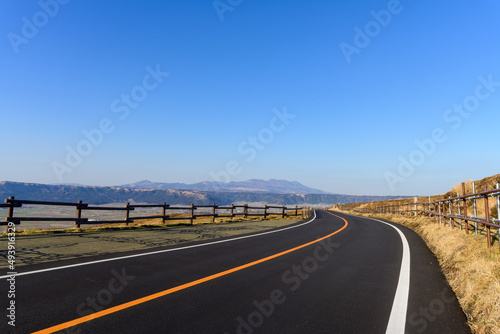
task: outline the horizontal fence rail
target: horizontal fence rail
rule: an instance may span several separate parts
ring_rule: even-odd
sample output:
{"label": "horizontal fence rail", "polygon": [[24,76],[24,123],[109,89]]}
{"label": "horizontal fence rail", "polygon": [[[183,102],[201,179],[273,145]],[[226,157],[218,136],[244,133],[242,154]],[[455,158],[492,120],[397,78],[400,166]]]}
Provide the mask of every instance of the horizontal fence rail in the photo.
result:
{"label": "horizontal fence rail", "polygon": [[[7,233],[9,224],[13,224],[18,225],[22,222],[33,221],[74,222],[76,227],[87,224],[114,224],[123,223],[127,225],[135,221],[149,219],[162,219],[163,223],[170,220],[189,220],[192,225],[195,219],[202,217],[211,217],[213,223],[218,218],[234,218],[240,216],[247,218],[251,216],[262,216],[264,219],[272,215],[284,217],[304,215],[305,211],[303,207],[272,206],[268,205],[260,206],[238,205],[220,206],[216,204],[210,205],[172,206],[166,203],[160,204],[132,204],[128,203],[123,207],[114,207],[92,206],[81,201],[76,203],[23,200],[19,200],[12,196],[5,200],[5,204],[0,204],[0,208],[7,208],[7,215],[4,222],[0,222],[0,226],[5,224]],[[75,217],[29,217],[15,216],[14,208],[22,208],[23,205],[56,206],[75,207],[76,213]],[[115,211],[124,211],[123,215],[123,219],[115,220],[93,220],[82,216],[86,210]],[[161,213],[154,215],[137,216],[131,215],[135,210],[142,208],[157,208]],[[184,216],[178,216],[172,217],[172,211],[184,212]],[[205,209],[205,213],[200,211]]]}
{"label": "horizontal fence rail", "polygon": [[[392,203],[388,205],[375,205],[370,208],[354,209],[354,211],[362,213],[369,213],[388,214],[408,216],[427,216],[440,224],[449,225],[452,229],[457,228],[464,231],[468,235],[471,231],[478,235],[478,228],[482,225],[486,230],[486,237],[489,248],[492,244],[492,239],[491,228],[497,228],[498,232],[499,248],[500,246],[500,186],[498,182],[494,189],[488,189],[485,184],[482,191],[476,192],[474,182],[472,185],[472,194],[466,194],[465,183],[462,183],[462,196],[459,192],[453,198],[450,194],[449,197],[436,200],[431,200],[430,195],[427,201],[423,202],[415,201],[412,203]],[[488,198],[496,197],[496,218],[491,217]],[[484,217],[479,217],[477,211],[478,201],[483,201],[484,211]],[[472,203],[472,215],[469,214],[468,203],[470,208]]]}

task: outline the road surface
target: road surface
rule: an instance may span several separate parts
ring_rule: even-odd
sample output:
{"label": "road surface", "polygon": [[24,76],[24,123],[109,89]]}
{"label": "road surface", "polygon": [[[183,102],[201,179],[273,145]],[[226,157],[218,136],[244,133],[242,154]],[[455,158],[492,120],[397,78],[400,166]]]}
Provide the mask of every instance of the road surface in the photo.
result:
{"label": "road surface", "polygon": [[[5,269],[1,271],[2,311],[1,333],[269,333],[470,333],[465,316],[440,270],[436,259],[419,236],[405,227],[365,218],[318,210],[315,217],[288,227],[268,232],[183,246],[169,247],[20,267],[19,274],[15,278],[15,299],[7,298],[10,283]],[[15,327],[8,325],[8,309],[10,300],[15,300]]]}

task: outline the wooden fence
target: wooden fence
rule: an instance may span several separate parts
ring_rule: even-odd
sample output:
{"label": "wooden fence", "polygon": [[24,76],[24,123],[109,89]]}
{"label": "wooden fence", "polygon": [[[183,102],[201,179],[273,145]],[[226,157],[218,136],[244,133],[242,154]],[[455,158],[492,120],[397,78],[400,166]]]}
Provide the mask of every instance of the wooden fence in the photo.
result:
{"label": "wooden fence", "polygon": [[[0,225],[6,225],[6,231],[10,222],[17,225],[24,221],[67,222],[74,222],[77,228],[85,224],[105,224],[124,223],[127,225],[137,220],[152,219],[162,219],[163,223],[170,220],[189,220],[191,224],[194,224],[194,220],[200,217],[212,217],[212,223],[217,218],[233,218],[239,216],[246,218],[253,216],[261,216],[265,218],[272,215],[277,215],[283,218],[287,216],[299,216],[304,214],[304,209],[297,206],[290,208],[283,206],[273,206],[265,205],[261,207],[256,206],[242,205],[219,206],[215,204],[211,205],[172,206],[166,203],[160,204],[144,204],[132,205],[128,203],[123,207],[115,207],[93,206],[78,200],[78,203],[62,202],[55,202],[24,200],[19,200],[12,196],[5,200],[5,204],[0,204],[0,208],[7,208],[7,215],[4,222],[0,222]],[[14,209],[22,207],[24,205],[56,206],[65,207],[75,207],[76,213],[74,217],[29,217],[15,216]],[[81,216],[86,210],[117,211],[123,211],[123,219],[115,220],[93,220]],[[156,215],[134,216],[130,213],[139,208],[156,208],[161,209],[161,214]],[[171,211],[178,211],[188,212],[185,215],[172,217]],[[200,209],[206,212],[195,213]]]}
{"label": "wooden fence", "polygon": [[[374,205],[369,208],[357,209],[353,211],[368,213],[389,214],[395,214],[407,216],[428,216],[441,224],[448,225],[452,228],[458,228],[468,234],[471,232],[478,234],[478,225],[482,225],[486,230],[486,237],[489,248],[492,244],[492,237],[491,228],[498,228],[499,248],[500,246],[500,185],[497,183],[494,189],[488,189],[484,184],[483,191],[475,192],[475,187],[473,182],[473,189],[471,194],[466,194],[465,187],[465,183],[462,183],[462,196],[459,192],[453,197],[450,195],[446,198],[434,200],[429,196],[427,201],[423,202],[416,200],[411,203],[401,202],[384,205]],[[488,199],[492,197],[496,197],[496,218],[490,216],[490,204]],[[484,217],[479,217],[478,210],[478,201],[484,201]],[[472,216],[467,206],[472,206]],[[448,219],[448,224],[444,223]]]}

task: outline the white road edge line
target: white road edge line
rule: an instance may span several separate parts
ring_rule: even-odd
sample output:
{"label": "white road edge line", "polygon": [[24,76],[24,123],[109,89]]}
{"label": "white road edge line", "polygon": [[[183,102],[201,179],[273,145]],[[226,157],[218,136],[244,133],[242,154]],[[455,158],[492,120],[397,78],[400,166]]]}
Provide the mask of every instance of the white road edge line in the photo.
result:
{"label": "white road edge line", "polygon": [[378,219],[359,216],[353,216],[356,217],[362,217],[380,222],[392,227],[399,233],[403,246],[403,251],[398,284],[392,307],[391,312],[386,331],[386,334],[398,334],[405,333],[406,320],[410,285],[410,249],[408,241],[402,231],[398,228],[388,223]]}
{"label": "white road edge line", "polygon": [[400,229],[386,222],[376,219],[370,218],[370,219],[381,222],[395,229],[400,235],[403,246],[403,253],[398,284],[396,291],[390,316],[386,331],[386,334],[396,334],[405,333],[406,320],[410,285],[410,250],[408,241]]}
{"label": "white road edge line", "polygon": [[249,238],[251,238],[268,234],[276,233],[306,225],[310,223],[316,219],[316,210],[313,210],[315,216],[310,220],[301,224],[288,227],[282,229],[265,232],[239,237],[211,242],[200,244],[193,245],[170,249],[156,251],[144,253],[135,254],[124,256],[93,261],[86,262],[63,266],[43,269],[26,272],[19,273],[12,275],[8,275],[0,276],[0,279],[8,278],[14,276],[22,276],[64,269],[88,265],[125,259],[131,258],[151,255],[188,249],[202,247],[216,244],[229,242]]}

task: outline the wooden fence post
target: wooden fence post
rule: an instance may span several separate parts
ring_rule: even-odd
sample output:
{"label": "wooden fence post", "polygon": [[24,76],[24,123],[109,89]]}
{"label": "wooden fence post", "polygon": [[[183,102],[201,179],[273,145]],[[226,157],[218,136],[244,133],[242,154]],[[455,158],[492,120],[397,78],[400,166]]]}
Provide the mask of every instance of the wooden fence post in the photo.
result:
{"label": "wooden fence post", "polygon": [[433,206],[432,209],[433,207],[434,218],[434,222],[437,223],[438,216],[437,215],[437,211],[436,202],[433,202]]}
{"label": "wooden fence post", "polygon": [[244,217],[245,219],[248,218],[248,204],[245,204],[244,207]]}
{"label": "wooden fence post", "polygon": [[[80,205],[78,205],[76,206],[77,214],[77,219],[80,219],[81,218],[82,210]],[[76,228],[80,228],[80,225],[79,221],[75,221],[75,224]],[[80,200],[78,200],[78,204],[82,204],[82,201]]]}
{"label": "wooden fence post", "polygon": [[234,214],[234,204],[235,203],[231,204],[231,210],[230,212],[231,216],[231,220],[233,220]]}
{"label": "wooden fence post", "polygon": [[[465,224],[466,234],[469,234],[469,224],[467,218],[467,207],[466,198],[464,197],[463,201],[464,213],[465,220]],[[462,190],[463,196],[464,196],[466,196],[465,184],[466,183],[462,182]]]}
{"label": "wooden fence post", "polygon": [[212,214],[213,214],[212,219],[212,223],[215,223],[216,207],[216,205],[217,204],[213,203],[213,207]]}
{"label": "wooden fence post", "polygon": [[428,203],[429,218],[433,217],[432,216],[431,211],[431,196],[428,196],[428,201],[429,205]]}
{"label": "wooden fence post", "polygon": [[[476,200],[474,197],[473,201],[473,214],[476,219],[477,219],[477,207]],[[476,221],[474,224],[475,232],[475,234],[478,234],[478,224]],[[476,192],[475,186],[475,182],[472,182],[472,191],[475,195]],[[475,197],[477,196],[473,196]]]}
{"label": "wooden fence post", "polygon": [[[496,196],[497,210],[497,218],[500,222],[500,195],[498,195]],[[500,227],[498,230],[498,235],[499,249],[500,247]],[[500,184],[498,183],[496,183],[496,189],[500,189]]]}
{"label": "wooden fence post", "polygon": [[[7,218],[6,216],[6,221],[11,221],[11,217],[12,219],[14,215],[14,207],[11,202],[10,204],[12,205],[8,207]],[[7,224],[5,227],[5,232],[7,235],[9,228]],[[9,196],[9,200],[14,200],[16,198],[13,196]],[[4,201],[7,203],[9,203],[8,200],[7,200]]]}
{"label": "wooden fence post", "polygon": [[298,207],[296,204],[295,209],[295,215],[297,218],[298,214]]}
{"label": "wooden fence post", "polygon": [[130,212],[129,207],[130,203],[128,201],[126,204],[126,211],[125,209],[126,215],[125,219],[126,221],[126,226],[128,226],[130,216]]}
{"label": "wooden fence post", "polygon": [[282,209],[282,218],[285,218],[285,208],[287,207],[283,206]]}
{"label": "wooden fence post", "polygon": [[162,224],[165,224],[166,220],[165,218],[166,214],[166,202],[163,202],[162,213]]}
{"label": "wooden fence post", "polygon": [[267,211],[268,207],[266,204],[264,207],[264,219],[268,218],[267,217]]}
{"label": "wooden fence post", "polygon": [[[461,216],[461,210],[460,199],[457,199],[457,204],[458,216]],[[459,218],[459,229],[462,230],[462,220],[463,219]],[[457,197],[460,197],[460,193],[458,191],[457,193]]]}
{"label": "wooden fence post", "polygon": [[192,226],[194,223],[194,203],[192,203],[191,205],[191,209],[190,211],[191,213],[190,222]]}
{"label": "wooden fence post", "polygon": [[450,220],[450,225],[453,230],[454,226],[454,221],[452,217],[450,216],[453,216],[453,201],[451,195],[450,196],[449,204]]}

